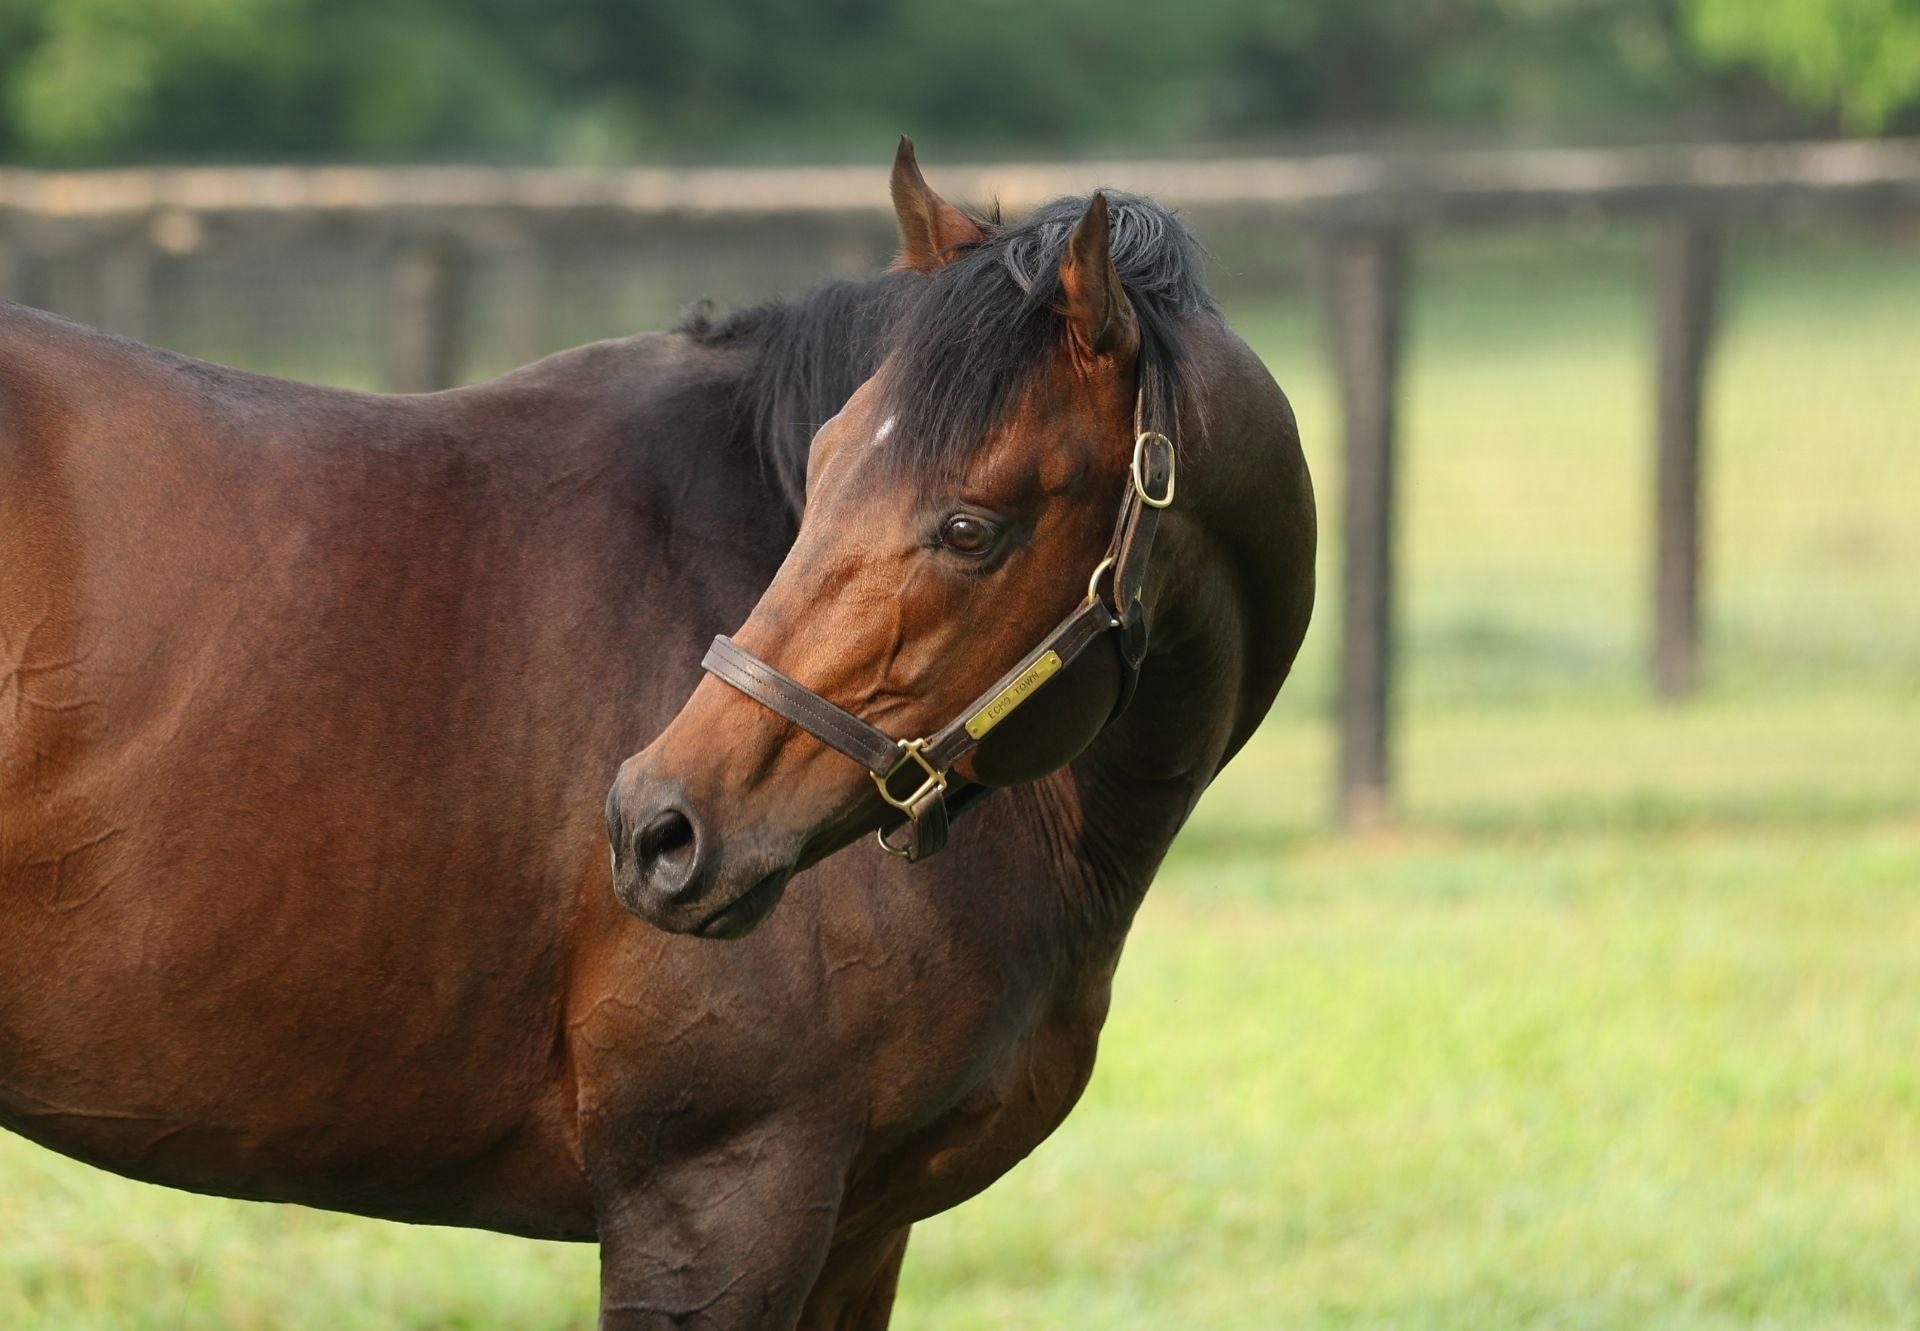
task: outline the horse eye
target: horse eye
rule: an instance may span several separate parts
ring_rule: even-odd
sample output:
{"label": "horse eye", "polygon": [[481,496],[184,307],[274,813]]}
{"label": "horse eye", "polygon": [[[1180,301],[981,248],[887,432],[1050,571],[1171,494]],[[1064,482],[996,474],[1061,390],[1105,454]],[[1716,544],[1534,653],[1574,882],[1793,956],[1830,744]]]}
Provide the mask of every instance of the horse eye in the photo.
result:
{"label": "horse eye", "polygon": [[949,549],[964,555],[981,555],[991,549],[997,536],[996,530],[987,522],[970,514],[960,513],[949,516],[943,523],[940,532],[941,543]]}

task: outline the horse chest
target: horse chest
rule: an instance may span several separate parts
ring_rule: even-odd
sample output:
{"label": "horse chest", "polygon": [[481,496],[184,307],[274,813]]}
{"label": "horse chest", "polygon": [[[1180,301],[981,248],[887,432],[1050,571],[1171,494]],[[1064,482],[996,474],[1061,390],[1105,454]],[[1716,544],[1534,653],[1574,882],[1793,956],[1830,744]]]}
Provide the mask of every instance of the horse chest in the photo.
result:
{"label": "horse chest", "polygon": [[847,1210],[850,1216],[862,1220],[870,1213],[889,1225],[911,1222],[956,1205],[986,1188],[1034,1150],[1066,1118],[1090,1079],[1110,989],[1104,975],[1052,1004],[1025,1032],[974,1064],[969,1075],[948,1087],[949,1102],[917,1127],[870,1149],[856,1172]]}

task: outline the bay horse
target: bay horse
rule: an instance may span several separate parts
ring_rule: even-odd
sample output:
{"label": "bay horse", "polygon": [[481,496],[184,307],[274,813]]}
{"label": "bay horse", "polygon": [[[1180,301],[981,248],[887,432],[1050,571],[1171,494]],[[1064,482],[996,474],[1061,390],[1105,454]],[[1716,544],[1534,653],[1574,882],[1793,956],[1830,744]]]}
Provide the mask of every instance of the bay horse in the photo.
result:
{"label": "bay horse", "polygon": [[911,1224],[979,1193],[1058,1126],[1087,1082],[1123,938],[1159,863],[1204,788],[1261,721],[1296,655],[1312,606],[1315,512],[1292,411],[1263,365],[1216,315],[1191,233],[1160,205],[1119,194],[1057,201],[1014,223],[957,209],[927,187],[904,140],[892,177],[902,254],[891,271],[725,317],[576,349],[469,389],[400,398],[301,386],[156,351],[17,306],[0,305],[0,1124],[58,1151],[132,1177],[201,1192],[600,1245],[602,1328],[884,1327]]}

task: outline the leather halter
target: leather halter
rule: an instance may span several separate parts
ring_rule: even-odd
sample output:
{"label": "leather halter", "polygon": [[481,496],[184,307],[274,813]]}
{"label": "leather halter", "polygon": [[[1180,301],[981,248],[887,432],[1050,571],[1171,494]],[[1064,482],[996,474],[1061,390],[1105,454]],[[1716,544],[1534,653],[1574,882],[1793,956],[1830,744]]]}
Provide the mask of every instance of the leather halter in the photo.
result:
{"label": "leather halter", "polygon": [[[1141,429],[1142,401],[1136,400],[1134,449],[1119,514],[1107,552],[1092,572],[1085,601],[947,725],[922,739],[895,739],[755,657],[724,635],[716,636],[702,663],[704,669],[866,768],[884,800],[904,815],[908,836],[902,845],[889,840],[885,827],[876,836],[883,850],[913,862],[938,852],[946,843],[951,816],[946,795],[951,767],[974,750],[989,732],[1102,636],[1116,629],[1123,673],[1120,695],[1109,724],[1130,702],[1148,640],[1148,623],[1140,597],[1160,514],[1175,498],[1175,447],[1164,433]],[[906,794],[895,793],[912,778]]]}

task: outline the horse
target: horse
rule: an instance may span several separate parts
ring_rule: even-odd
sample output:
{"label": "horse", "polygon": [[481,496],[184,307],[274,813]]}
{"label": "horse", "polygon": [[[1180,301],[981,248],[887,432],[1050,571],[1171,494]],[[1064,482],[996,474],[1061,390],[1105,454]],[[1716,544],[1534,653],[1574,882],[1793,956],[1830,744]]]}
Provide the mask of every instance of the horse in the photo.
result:
{"label": "horse", "polygon": [[1123,939],[1162,858],[1206,786],[1258,726],[1290,668],[1312,611],[1316,513],[1291,406],[1208,297],[1198,242],[1165,207],[1115,192],[1053,202],[1014,222],[956,207],[930,189],[904,139],[891,178],[902,248],[891,269],[747,310],[566,351],[476,387],[394,397],[302,386],[154,350],[18,306],[0,304],[0,1125],[98,1168],[189,1191],[600,1245],[602,1328],[884,1328],[911,1225],[977,1194],[1050,1135],[1087,1085]]}

